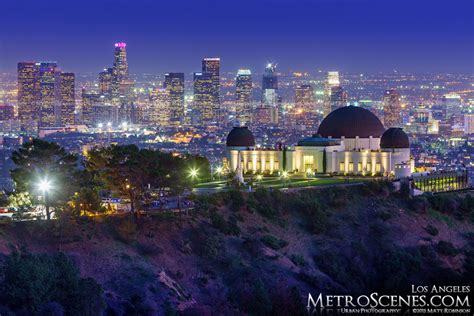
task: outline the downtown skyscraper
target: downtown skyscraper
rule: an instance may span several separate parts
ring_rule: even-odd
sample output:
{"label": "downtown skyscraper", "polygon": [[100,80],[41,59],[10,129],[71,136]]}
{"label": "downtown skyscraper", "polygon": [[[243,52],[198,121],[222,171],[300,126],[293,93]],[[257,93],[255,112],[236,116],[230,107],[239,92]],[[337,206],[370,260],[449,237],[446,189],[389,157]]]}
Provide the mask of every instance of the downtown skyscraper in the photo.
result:
{"label": "downtown skyscraper", "polygon": [[156,127],[168,127],[170,124],[170,106],[169,93],[167,89],[163,88],[154,88],[150,93],[150,104],[149,111],[147,117],[147,122],[152,125]]}
{"label": "downtown skyscraper", "polygon": [[211,77],[212,85],[212,89],[210,92],[211,95],[212,111],[213,122],[212,123],[217,125],[220,120],[221,115],[222,115],[221,111],[220,88],[220,58],[204,58],[202,61],[202,73],[209,73]]}
{"label": "downtown skyscraper", "polygon": [[252,83],[252,75],[250,69],[239,69],[237,73],[236,80],[236,91],[235,95],[236,99],[236,118],[238,123],[242,126],[247,126],[251,123],[252,115],[251,103]]}
{"label": "downtown skyscraper", "polygon": [[331,112],[337,109],[347,105],[347,92],[339,85],[331,87],[329,99],[330,99],[331,108]]}
{"label": "downtown skyscraper", "polygon": [[39,83],[40,117],[40,127],[52,127],[57,125],[57,117],[60,116],[56,114],[58,111],[60,102],[59,93],[59,76],[60,74],[56,62],[42,62],[38,64],[39,70]]}
{"label": "downtown skyscraper", "polygon": [[23,128],[30,130],[36,130],[39,119],[40,108],[39,97],[39,70],[35,62],[20,62],[17,67],[18,103],[18,112],[20,121]]}
{"label": "downtown skyscraper", "polygon": [[281,114],[280,99],[278,93],[278,79],[276,73],[276,64],[269,63],[265,68],[262,80],[262,107],[269,109],[270,115],[270,120],[272,124],[277,124]]}
{"label": "downtown skyscraper", "polygon": [[401,108],[400,96],[396,89],[389,89],[385,91],[383,98],[384,120],[384,124],[386,128],[397,127],[401,127],[402,123]]}
{"label": "downtown skyscraper", "polygon": [[193,116],[197,119],[199,124],[211,124],[216,121],[214,107],[215,106],[214,102],[215,100],[213,96],[214,90],[213,78],[211,73],[205,72],[196,72],[193,76]]}
{"label": "downtown skyscraper", "polygon": [[[135,107],[133,103],[133,82],[129,77],[129,70],[127,56],[126,43],[120,42],[115,44],[114,53],[114,60],[112,68],[111,85],[111,104],[118,107],[118,121],[123,122],[130,122],[134,121],[134,117]],[[106,74],[102,73],[103,79],[106,80],[109,70],[105,70]],[[101,87],[106,88],[104,85]],[[107,81],[103,81],[104,84]]]}
{"label": "downtown skyscraper", "polygon": [[323,113],[323,117],[327,116],[333,109],[331,96],[333,91],[333,88],[338,87],[340,87],[340,83],[339,72],[335,71],[329,71],[328,73],[327,71],[327,76],[324,85],[324,95],[323,108],[321,109]]}
{"label": "downtown skyscraper", "polygon": [[60,123],[62,126],[71,125],[75,124],[75,108],[76,104],[75,95],[75,73],[61,73],[59,77],[59,86],[60,108]]}
{"label": "downtown skyscraper", "polygon": [[62,73],[58,67],[56,62],[20,62],[18,65],[18,111],[22,129],[28,132],[36,132],[38,128],[47,127],[61,126],[74,124],[75,98],[75,75],[72,73]]}
{"label": "downtown skyscraper", "polygon": [[167,91],[169,96],[169,106],[170,120],[170,124],[174,126],[178,126],[182,124],[184,120],[184,73],[165,73],[164,87]]}

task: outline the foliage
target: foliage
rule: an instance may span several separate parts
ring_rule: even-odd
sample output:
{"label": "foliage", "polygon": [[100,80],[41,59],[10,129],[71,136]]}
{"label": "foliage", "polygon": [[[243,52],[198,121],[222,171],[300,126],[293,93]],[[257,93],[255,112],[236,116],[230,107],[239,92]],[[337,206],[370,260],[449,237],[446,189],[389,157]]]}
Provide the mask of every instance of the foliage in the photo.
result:
{"label": "foliage", "polygon": [[14,208],[20,213],[22,213],[29,210],[33,206],[32,199],[29,193],[27,192],[18,192],[11,194],[8,198],[8,207],[10,207]]}
{"label": "foliage", "polygon": [[106,148],[95,149],[89,152],[88,158],[86,164],[87,169],[92,175],[95,180],[102,184],[103,187],[110,190],[116,195],[130,201],[131,209],[132,212],[141,207],[141,202],[145,201],[148,197],[148,193],[157,192],[158,199],[162,199],[167,193],[175,195],[180,194],[186,188],[191,186],[191,180],[187,173],[190,166],[201,165],[206,165],[206,160],[201,157],[187,155],[183,158],[172,154],[148,149],[140,149],[134,145],[119,146],[114,145]]}
{"label": "foliage", "polygon": [[424,196],[417,196],[410,200],[409,201],[409,208],[415,212],[422,214],[423,214],[427,213],[430,207],[430,204]]}
{"label": "foliage", "polygon": [[408,181],[401,181],[400,186],[400,195],[403,199],[407,199],[411,197],[411,193],[410,184]]}
{"label": "foliage", "polygon": [[95,188],[91,187],[83,187],[72,197],[71,206],[72,210],[78,215],[82,215],[83,212],[92,213],[106,212],[106,208],[102,206],[101,199],[98,192]]}
{"label": "foliage", "polygon": [[218,229],[223,233],[227,235],[234,235],[238,236],[240,233],[240,229],[237,224],[236,219],[235,217],[231,217],[227,222],[225,219],[221,214],[219,214],[217,210],[211,210],[210,215],[211,222],[212,226]]}
{"label": "foliage", "polygon": [[409,280],[411,276],[415,275],[419,272],[421,265],[421,256],[418,250],[392,248],[394,249],[388,249],[383,256],[382,255],[377,264],[378,275],[380,279],[380,283],[382,286],[382,290],[389,291],[406,291],[406,284],[409,284]]}
{"label": "foliage", "polygon": [[239,211],[245,204],[245,200],[243,196],[241,191],[237,190],[230,190],[228,193],[230,200],[231,204],[230,205],[231,210],[235,212]]}
{"label": "foliage", "polygon": [[306,265],[306,262],[303,256],[301,255],[293,254],[290,256],[290,260],[296,265],[301,267]]}
{"label": "foliage", "polygon": [[256,211],[263,216],[269,218],[276,218],[280,213],[281,208],[283,204],[284,199],[281,192],[277,190],[270,190],[260,187],[255,190],[255,192],[249,195],[249,199],[248,204],[254,206]]}
{"label": "foliage", "polygon": [[301,213],[305,216],[306,220],[305,222],[309,230],[313,233],[318,234],[325,233],[328,227],[329,219],[328,211],[330,200],[334,203],[338,204],[340,202],[334,202],[332,195],[326,195],[325,199],[313,191],[308,190],[301,192],[297,195],[292,196],[287,199],[287,202],[289,209],[294,210]]}
{"label": "foliage", "polygon": [[439,235],[438,234],[439,232],[437,228],[431,225],[428,225],[425,229],[427,233],[433,236]]}
{"label": "foliage", "polygon": [[[80,174],[78,167],[78,159],[76,155],[70,154],[57,144],[38,139],[34,139],[30,142],[26,142],[16,151],[12,152],[12,160],[16,167],[10,171],[16,186],[16,192],[27,192],[32,196],[37,196],[41,194],[37,186],[39,181],[48,178],[52,187],[47,196],[49,205],[58,208],[63,207],[79,186]],[[50,217],[50,212],[47,213],[48,220]]]}
{"label": "foliage", "polygon": [[272,235],[265,235],[261,237],[261,240],[264,244],[273,249],[276,250],[286,247],[288,244],[288,242],[282,239],[278,239],[278,238]]}
{"label": "foliage", "polygon": [[455,257],[458,253],[458,251],[451,242],[440,240],[442,241],[439,241],[436,247],[437,250],[440,254],[453,257],[454,255]]}
{"label": "foliage", "polygon": [[461,214],[468,218],[471,218],[469,219],[474,220],[474,198],[470,195],[472,194],[466,194],[464,198],[461,201],[459,207]]}
{"label": "foliage", "polygon": [[[73,263],[65,254],[61,253],[54,255],[38,254],[40,255],[14,253],[7,257],[2,270],[3,278],[0,288],[0,302],[13,310],[27,308],[29,312],[35,313],[46,308],[52,308],[52,301],[63,307],[66,314],[73,315],[92,315],[101,309],[103,303],[101,287],[92,279],[81,279],[78,271]],[[56,306],[55,311],[60,307]]]}
{"label": "foliage", "polygon": [[449,194],[436,194],[438,195],[433,195],[428,198],[429,201],[432,207],[436,210],[445,213],[453,213],[457,210],[458,204],[457,206],[457,201]]}
{"label": "foliage", "polygon": [[200,181],[204,181],[211,180],[211,175],[210,164],[207,158],[203,157],[203,156],[187,154],[182,157],[184,161],[185,169],[186,172],[189,172],[189,170],[197,170],[198,174],[197,177],[199,182]]}

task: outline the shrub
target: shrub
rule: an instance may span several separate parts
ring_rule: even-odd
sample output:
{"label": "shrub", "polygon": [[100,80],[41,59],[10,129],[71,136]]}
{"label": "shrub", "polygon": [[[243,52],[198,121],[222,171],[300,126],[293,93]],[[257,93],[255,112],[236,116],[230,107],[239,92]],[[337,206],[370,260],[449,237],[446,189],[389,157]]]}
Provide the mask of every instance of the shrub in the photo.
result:
{"label": "shrub", "polygon": [[418,249],[390,249],[381,257],[377,263],[377,273],[381,280],[382,290],[391,291],[406,291],[406,284],[408,284],[410,277],[417,274],[421,266],[421,256]]}
{"label": "shrub", "polygon": [[207,229],[201,229],[201,230],[193,232],[192,241],[192,248],[197,255],[201,257],[207,257],[213,259],[217,258],[221,253],[225,252],[225,249],[222,245],[222,240],[217,236]]}
{"label": "shrub", "polygon": [[430,204],[426,199],[424,196],[418,196],[416,197],[415,197],[409,201],[409,205],[410,209],[417,213],[424,214],[429,211]]}
{"label": "shrub", "polygon": [[282,239],[278,239],[278,238],[272,235],[265,235],[261,237],[261,240],[264,244],[273,249],[276,250],[286,247],[288,244],[288,242]]}
{"label": "shrub", "polygon": [[301,255],[297,255],[293,254],[290,256],[290,260],[296,265],[301,267],[306,265],[306,262],[303,256]]}
{"label": "shrub", "polygon": [[129,219],[125,219],[127,220],[122,220],[117,223],[116,222],[116,227],[115,227],[118,239],[126,243],[131,243],[131,242],[136,240],[137,229],[137,225],[134,220]]}
{"label": "shrub", "polygon": [[102,309],[102,288],[92,279],[80,279],[78,270],[72,262],[65,254],[49,255],[44,254],[36,255],[14,253],[7,257],[3,270],[3,279],[0,285],[0,302],[12,309],[25,308],[32,314],[38,313],[43,308],[51,308],[52,302],[56,302],[63,307],[66,315],[88,315],[96,313]]}
{"label": "shrub", "polygon": [[222,215],[217,212],[218,211],[213,210],[212,212],[211,210],[210,217],[212,226],[216,228],[223,233],[227,235],[234,235],[238,236],[240,233],[240,229],[237,224],[237,218],[232,216],[227,222]]}
{"label": "shrub", "polygon": [[425,229],[427,233],[433,236],[439,235],[438,234],[439,232],[437,228],[431,225],[428,225]]}
{"label": "shrub", "polygon": [[400,195],[403,199],[407,199],[410,198],[411,195],[410,184],[408,181],[402,181],[400,184]]}
{"label": "shrub", "polygon": [[440,254],[448,256],[456,256],[458,253],[458,251],[451,242],[440,240],[442,241],[439,241],[436,247],[437,250]]}
{"label": "shrub", "polygon": [[458,206],[456,200],[449,194],[438,194],[430,197],[429,200],[433,208],[441,212],[448,213],[454,213],[456,210]]}
{"label": "shrub", "polygon": [[250,315],[269,315],[272,309],[272,303],[268,291],[265,286],[261,279],[257,279],[253,286],[252,293],[252,300],[248,306],[247,311]]}
{"label": "shrub", "polygon": [[459,209],[462,215],[468,217],[466,218],[474,219],[474,199],[470,194],[466,194],[466,196],[461,201],[460,206],[459,204]]}
{"label": "shrub", "polygon": [[245,204],[245,201],[241,191],[235,190],[231,190],[228,192],[229,196],[231,205],[230,206],[231,210],[235,212],[239,211]]}

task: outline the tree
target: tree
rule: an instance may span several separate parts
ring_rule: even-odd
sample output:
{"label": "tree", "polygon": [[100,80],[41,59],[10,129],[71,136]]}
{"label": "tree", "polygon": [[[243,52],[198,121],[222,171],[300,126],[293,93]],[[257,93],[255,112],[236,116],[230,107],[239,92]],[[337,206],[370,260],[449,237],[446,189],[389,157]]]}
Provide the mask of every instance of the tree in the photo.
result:
{"label": "tree", "polygon": [[134,145],[121,146],[113,145],[106,148],[97,148],[89,152],[86,167],[89,172],[104,186],[122,198],[129,200],[132,214],[134,214],[138,203],[140,203],[143,192],[144,185],[143,180],[143,175],[146,171],[147,167],[142,165],[139,157],[140,151],[138,147]]}
{"label": "tree", "polygon": [[[47,219],[50,219],[52,212],[49,211],[49,206],[53,206],[57,209],[63,207],[79,186],[79,178],[78,160],[77,156],[66,152],[64,149],[57,144],[38,139],[34,139],[30,142],[24,143],[18,150],[13,152],[12,156],[12,160],[15,164],[15,168],[11,171],[11,176],[15,183],[17,193],[28,192],[30,196],[34,197],[42,194],[46,208],[46,213]],[[39,182],[48,180],[51,184],[51,189],[46,192],[40,192]]]}
{"label": "tree", "polygon": [[326,155],[327,156],[326,150],[324,147],[322,160],[323,168],[323,173],[326,174],[327,172],[327,159]]}
{"label": "tree", "polygon": [[[129,200],[132,214],[150,199],[163,199],[166,193],[178,195],[191,186],[191,182],[187,175],[188,169],[192,167],[202,168],[203,173],[209,165],[207,159],[201,157],[189,155],[182,157],[173,154],[147,149],[139,149],[136,145],[118,146],[114,145],[107,148],[94,149],[89,153],[86,165],[88,172],[106,188],[122,198]],[[157,197],[150,193],[157,192]]]}
{"label": "tree", "polygon": [[93,187],[87,186],[83,187],[73,196],[71,206],[74,213],[79,216],[86,212],[94,213],[103,212],[105,211],[105,208],[102,206],[101,199],[97,190]]}

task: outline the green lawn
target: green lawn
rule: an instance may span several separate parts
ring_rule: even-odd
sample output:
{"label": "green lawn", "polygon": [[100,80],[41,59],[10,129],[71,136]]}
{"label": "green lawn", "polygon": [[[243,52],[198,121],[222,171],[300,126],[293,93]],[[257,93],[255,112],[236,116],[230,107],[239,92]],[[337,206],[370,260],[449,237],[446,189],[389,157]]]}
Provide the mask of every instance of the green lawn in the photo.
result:
{"label": "green lawn", "polygon": [[[338,177],[333,178],[329,177],[315,178],[293,178],[286,180],[279,178],[273,177],[270,177],[262,179],[263,180],[254,183],[258,186],[270,188],[302,187],[331,185],[349,183],[355,183],[369,181],[374,179],[369,177],[351,178]],[[194,187],[197,189],[209,189],[226,188],[226,180],[220,180],[209,182],[196,184]]]}

